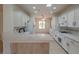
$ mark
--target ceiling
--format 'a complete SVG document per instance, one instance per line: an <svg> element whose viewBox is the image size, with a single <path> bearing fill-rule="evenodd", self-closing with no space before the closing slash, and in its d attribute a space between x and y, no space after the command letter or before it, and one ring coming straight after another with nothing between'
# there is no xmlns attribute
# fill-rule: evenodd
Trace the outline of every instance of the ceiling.
<svg viewBox="0 0 79 59"><path fill-rule="evenodd" d="M34 15L38 17L39 16L46 16L46 17L50 16L55 13L60 11L66 6L68 5L64 4L52 4L52 6L50 7L46 7L46 4L20 4L19 6L31 15ZM56 9L53 9L53 7L56 7ZM33 7L36 7L34 10ZM34 14L34 12L35 12L35 13Z"/></svg>

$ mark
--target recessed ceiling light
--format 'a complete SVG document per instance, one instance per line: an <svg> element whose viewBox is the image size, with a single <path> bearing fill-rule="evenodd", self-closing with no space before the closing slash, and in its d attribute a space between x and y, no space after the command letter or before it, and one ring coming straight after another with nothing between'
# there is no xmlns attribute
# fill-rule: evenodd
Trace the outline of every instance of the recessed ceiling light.
<svg viewBox="0 0 79 59"><path fill-rule="evenodd" d="M56 7L53 7L53 9L56 9Z"/></svg>
<svg viewBox="0 0 79 59"><path fill-rule="evenodd" d="M51 7L53 5L51 4L47 4L46 7Z"/></svg>
<svg viewBox="0 0 79 59"><path fill-rule="evenodd" d="M33 5L33 9L36 9L35 5L34 7Z"/></svg>

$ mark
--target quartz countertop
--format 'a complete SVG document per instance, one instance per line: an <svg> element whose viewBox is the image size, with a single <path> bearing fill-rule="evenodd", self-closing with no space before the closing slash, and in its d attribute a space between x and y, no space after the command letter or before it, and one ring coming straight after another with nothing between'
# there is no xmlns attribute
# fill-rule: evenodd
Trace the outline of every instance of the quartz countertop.
<svg viewBox="0 0 79 59"><path fill-rule="evenodd" d="M22 34L18 34L14 35L14 39L9 40L9 42L48 42L53 39L51 37L49 34L32 34L20 33Z"/></svg>
<svg viewBox="0 0 79 59"><path fill-rule="evenodd" d="M77 33L73 34L75 33L71 34L65 33L60 33L60 34L72 39L78 42L79 42L79 34Z"/></svg>

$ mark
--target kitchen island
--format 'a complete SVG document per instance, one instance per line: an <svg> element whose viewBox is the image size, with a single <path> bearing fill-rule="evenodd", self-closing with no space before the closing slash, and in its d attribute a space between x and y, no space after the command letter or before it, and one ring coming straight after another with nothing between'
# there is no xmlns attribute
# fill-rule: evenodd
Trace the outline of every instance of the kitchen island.
<svg viewBox="0 0 79 59"><path fill-rule="evenodd" d="M5 41L7 42L5 50L6 48L7 50L3 52L5 53L18 54L45 54L56 53L54 54L59 53L59 54L62 53L66 53L55 41L49 34L32 34L20 33L22 34L18 34L14 35L14 39L9 39L11 40Z"/></svg>

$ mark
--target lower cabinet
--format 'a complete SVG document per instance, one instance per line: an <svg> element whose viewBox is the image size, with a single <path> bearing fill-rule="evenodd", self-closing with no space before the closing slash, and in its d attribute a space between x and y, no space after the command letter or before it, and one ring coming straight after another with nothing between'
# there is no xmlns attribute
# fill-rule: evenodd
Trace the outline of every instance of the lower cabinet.
<svg viewBox="0 0 79 59"><path fill-rule="evenodd" d="M73 40L70 40L69 52L71 54L79 54L79 43Z"/></svg>
<svg viewBox="0 0 79 59"><path fill-rule="evenodd" d="M61 44L58 40L57 38L56 41L69 53L70 54L79 54L79 42L76 41L68 37L62 36L61 39Z"/></svg>
<svg viewBox="0 0 79 59"><path fill-rule="evenodd" d="M11 46L11 50L13 54L48 54L49 52L49 43L12 43Z"/></svg>
<svg viewBox="0 0 79 59"><path fill-rule="evenodd" d="M79 55L79 42L77 42L74 40L70 38L66 37L62 40L62 47L70 54L77 54L78 53Z"/></svg>
<svg viewBox="0 0 79 59"><path fill-rule="evenodd" d="M68 38L64 37L63 36L62 42L62 46L68 53L69 49L68 50L69 47L69 42Z"/></svg>

